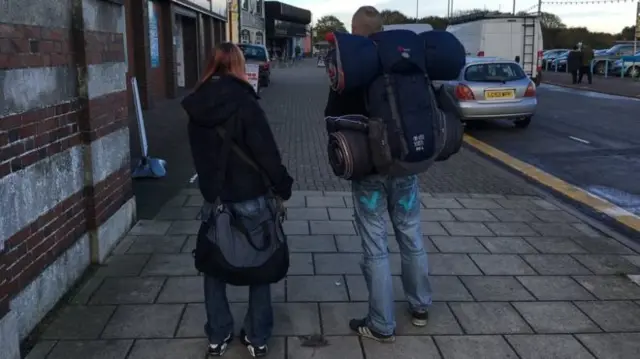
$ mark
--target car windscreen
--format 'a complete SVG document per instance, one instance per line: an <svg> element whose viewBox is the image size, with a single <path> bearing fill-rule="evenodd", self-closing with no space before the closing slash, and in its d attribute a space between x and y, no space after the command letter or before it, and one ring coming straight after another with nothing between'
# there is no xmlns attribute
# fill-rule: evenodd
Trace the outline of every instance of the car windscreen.
<svg viewBox="0 0 640 359"><path fill-rule="evenodd" d="M525 78L526 75L520 66L514 63L483 63L481 64L473 64L467 67L465 71L464 77L466 81L481 82L504 82L517 80Z"/></svg>
<svg viewBox="0 0 640 359"><path fill-rule="evenodd" d="M243 45L239 45L240 48L243 52L245 59L249 60L266 61L267 61L267 57L265 49L261 47L257 46Z"/></svg>

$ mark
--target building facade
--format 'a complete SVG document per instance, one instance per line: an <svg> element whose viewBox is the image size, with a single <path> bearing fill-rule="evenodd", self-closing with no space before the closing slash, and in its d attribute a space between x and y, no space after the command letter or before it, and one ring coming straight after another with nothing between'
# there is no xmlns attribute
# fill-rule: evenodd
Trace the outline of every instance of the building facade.
<svg viewBox="0 0 640 359"><path fill-rule="evenodd" d="M0 44L10 44L0 49L0 77L5 87L0 92L0 358L21 359L20 344L83 274L90 264L101 264L120 238L125 235L135 221L135 205L130 174L129 129L127 98L126 26L124 0L24 0L11 2L0 10Z"/></svg>
<svg viewBox="0 0 640 359"><path fill-rule="evenodd" d="M311 11L296 7L277 1L265 1L266 27L266 43L268 48L277 55L283 57L293 57L297 46L302 52L304 48L304 38L308 36L309 25L311 22Z"/></svg>
<svg viewBox="0 0 640 359"><path fill-rule="evenodd" d="M242 43L265 45L265 21L264 0L233 0L239 2L240 6L240 31L239 42Z"/></svg>
<svg viewBox="0 0 640 359"><path fill-rule="evenodd" d="M200 77L215 45L228 40L228 23L229 9L227 0L125 0L127 31L127 47L128 77L136 77L139 87L142 105L146 109L153 107L154 103L170 98L175 98L194 86ZM129 83L128 92L132 90Z"/></svg>

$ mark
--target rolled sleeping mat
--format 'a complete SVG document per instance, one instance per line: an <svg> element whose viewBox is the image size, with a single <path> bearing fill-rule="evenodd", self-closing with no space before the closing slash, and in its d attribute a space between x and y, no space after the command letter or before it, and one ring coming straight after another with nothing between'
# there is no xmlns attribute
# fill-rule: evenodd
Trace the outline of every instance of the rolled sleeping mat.
<svg viewBox="0 0 640 359"><path fill-rule="evenodd" d="M457 79L466 62L466 55L464 47L458 39L452 33L442 30L433 30L424 32L418 35L424 40L425 47L426 71L431 80L446 81Z"/></svg>
<svg viewBox="0 0 640 359"><path fill-rule="evenodd" d="M407 71L413 71L417 68L426 73L425 60L426 54L423 37L410 30L400 29L393 29L372 34L369 38L376 43L377 51L376 51L381 67L378 71L394 72L401 73ZM345 78L349 78L350 73L345 72ZM380 74L376 73L374 76Z"/></svg>
<svg viewBox="0 0 640 359"><path fill-rule="evenodd" d="M329 134L329 138L327 150L330 165L335 175L346 180L357 180L371 174L373 170L369 148L368 134L364 132L351 130L340 130Z"/></svg>

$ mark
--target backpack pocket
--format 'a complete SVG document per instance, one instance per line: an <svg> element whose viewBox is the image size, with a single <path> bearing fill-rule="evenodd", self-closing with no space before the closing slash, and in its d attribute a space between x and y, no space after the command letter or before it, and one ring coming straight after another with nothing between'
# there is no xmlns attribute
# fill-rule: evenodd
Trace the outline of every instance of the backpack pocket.
<svg viewBox="0 0 640 359"><path fill-rule="evenodd" d="M371 162L378 173L388 173L389 169L392 165L394 160L391 153L391 150L388 139L388 134L386 125L382 119L376 118L369 119L369 129L368 134L369 146L371 154Z"/></svg>

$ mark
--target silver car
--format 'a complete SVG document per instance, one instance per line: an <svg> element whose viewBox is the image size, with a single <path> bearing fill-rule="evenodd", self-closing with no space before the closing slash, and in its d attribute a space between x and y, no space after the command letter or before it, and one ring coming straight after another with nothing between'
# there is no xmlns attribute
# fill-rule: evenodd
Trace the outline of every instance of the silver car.
<svg viewBox="0 0 640 359"><path fill-rule="evenodd" d="M537 106L536 85L525 73L520 65L516 62L499 58L477 57L467 57L467 62L458 79L453 81L435 83L444 85L447 91L451 93L457 101L462 121L496 119L505 119L514 120L515 127L526 128L530 123Z"/></svg>

